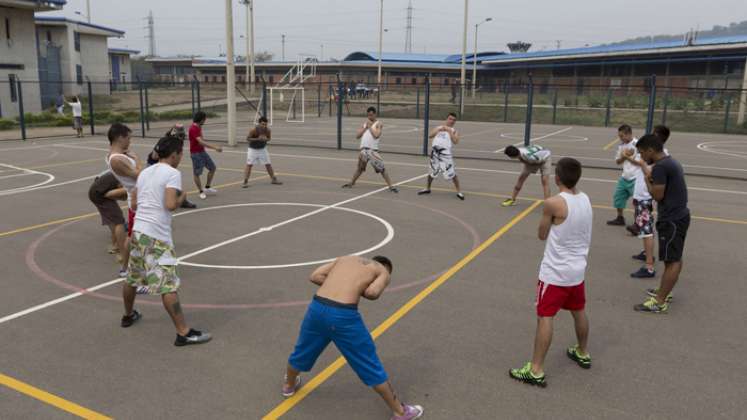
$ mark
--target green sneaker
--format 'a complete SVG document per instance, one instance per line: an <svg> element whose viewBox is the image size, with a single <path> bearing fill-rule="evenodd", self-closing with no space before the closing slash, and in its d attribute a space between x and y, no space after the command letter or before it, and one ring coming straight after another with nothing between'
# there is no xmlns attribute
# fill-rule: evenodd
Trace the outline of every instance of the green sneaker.
<svg viewBox="0 0 747 420"><path fill-rule="evenodd" d="M651 288L646 290L646 293L648 296L655 297L657 296L659 289L660 288ZM673 298L673 294L669 293L665 299L666 303L670 303L671 302Z"/></svg>
<svg viewBox="0 0 747 420"><path fill-rule="evenodd" d="M509 376L515 379L526 383L532 385L534 385L545 388L547 384L545 380L545 375L538 377L534 375L531 371L531 363L527 362L522 368L509 370Z"/></svg>
<svg viewBox="0 0 747 420"><path fill-rule="evenodd" d="M579 353L578 349L578 345L567 348L567 355L570 359L574 361L581 367L588 370L591 366L591 358L589 354L583 356Z"/></svg>
<svg viewBox="0 0 747 420"><path fill-rule="evenodd" d="M511 198L504 200L501 204L502 207L516 206L516 200L510 199Z"/></svg>
<svg viewBox="0 0 747 420"><path fill-rule="evenodd" d="M634 306L634 310L640 312L649 313L664 314L668 312L668 303L659 304L655 297L649 297L643 304L639 304Z"/></svg>

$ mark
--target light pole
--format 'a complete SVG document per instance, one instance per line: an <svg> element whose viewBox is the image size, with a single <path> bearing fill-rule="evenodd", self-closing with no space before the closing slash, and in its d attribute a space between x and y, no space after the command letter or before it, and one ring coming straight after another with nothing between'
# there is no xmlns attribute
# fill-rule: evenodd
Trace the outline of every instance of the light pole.
<svg viewBox="0 0 747 420"><path fill-rule="evenodd" d="M226 66L227 76L226 85L227 91L228 135L228 143L231 147L236 145L236 113L235 90L234 44L233 14L232 6L233 0L225 0L226 38L227 49L226 52Z"/></svg>
<svg viewBox="0 0 747 420"><path fill-rule="evenodd" d="M478 45L477 43L478 27L482 24L492 21L492 17L489 17L484 20L480 22L475 25L475 33L474 48L473 63L472 86L472 98L474 98L476 93L477 67L476 69L477 61L477 51Z"/></svg>
<svg viewBox="0 0 747 420"><path fill-rule="evenodd" d="M321 49L321 57L320 61L324 62L324 44L322 44L320 45Z"/></svg>
<svg viewBox="0 0 747 420"><path fill-rule="evenodd" d="M468 17L468 0L464 0L464 17L463 40L462 52L461 65L461 75L460 82L461 86L460 91L461 98L460 103L460 117L464 110L464 98L466 79L466 59L467 39Z"/></svg>
<svg viewBox="0 0 747 420"><path fill-rule="evenodd" d="M378 60L377 83L379 92L381 88L382 68L382 60L383 38L383 0L380 0L379 38L378 53Z"/></svg>
<svg viewBox="0 0 747 420"><path fill-rule="evenodd" d="M285 34L281 34L282 51L281 60L283 62L285 62L285 40L286 36Z"/></svg>
<svg viewBox="0 0 747 420"><path fill-rule="evenodd" d="M254 94L255 81L254 38L254 29L253 6L253 0L240 0L241 4L244 4L247 8L247 25L246 32L247 44L246 46L247 50L246 55L247 63L245 63L246 77L246 86L250 88L251 94Z"/></svg>
<svg viewBox="0 0 747 420"><path fill-rule="evenodd" d="M91 23L91 11L90 0L86 0L86 6L87 22L90 23Z"/></svg>

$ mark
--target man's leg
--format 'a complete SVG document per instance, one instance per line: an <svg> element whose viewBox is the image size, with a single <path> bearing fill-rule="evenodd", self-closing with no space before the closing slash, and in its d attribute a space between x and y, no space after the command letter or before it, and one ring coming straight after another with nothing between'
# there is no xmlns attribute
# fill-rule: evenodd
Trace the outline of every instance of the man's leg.
<svg viewBox="0 0 747 420"><path fill-rule="evenodd" d="M431 189L432 183L434 178L433 177L429 175L427 178L427 185L426 189L430 191Z"/></svg>
<svg viewBox="0 0 747 420"><path fill-rule="evenodd" d="M511 199L513 201L515 201L518 195L522 188L524 183L528 177L530 173L522 172L517 181L512 192Z"/></svg>
<svg viewBox="0 0 747 420"><path fill-rule="evenodd" d="M538 317L537 324L537 328L531 365L531 371L536 376L540 376L544 374L543 366L545 358L551 344L553 331L553 317Z"/></svg>
<svg viewBox="0 0 747 420"><path fill-rule="evenodd" d="M117 249L118 244L117 242L117 238L115 230L115 226L109 223L108 228L110 229L111 245L111 249Z"/></svg>
<svg viewBox="0 0 747 420"><path fill-rule="evenodd" d="M296 385L297 378L301 371L294 369L289 363L286 370L285 383L286 389L294 389Z"/></svg>
<svg viewBox="0 0 747 420"><path fill-rule="evenodd" d="M384 383L379 385L373 386L373 389L382 397L394 414L400 416L404 414L404 410L402 402L399 399L393 389L392 384L388 381Z"/></svg>
<svg viewBox="0 0 747 420"><path fill-rule="evenodd" d="M393 186L390 178L386 170L383 170L381 173L382 176L389 188L393 188Z"/></svg>
<svg viewBox="0 0 747 420"><path fill-rule="evenodd" d="M271 183L274 184L279 185L283 183L279 181L278 180L274 172L272 165L268 163L265 166L266 169L268 174L271 178Z"/></svg>
<svg viewBox="0 0 747 420"><path fill-rule="evenodd" d="M661 279L660 286L658 290L656 299L659 304L664 304L666 298L672 291L678 280L682 267L682 261L678 261L674 262L665 262L665 269Z"/></svg>
<svg viewBox="0 0 747 420"><path fill-rule="evenodd" d="M548 199L551 195L551 192L549 182L549 176L547 175L542 175L541 178L541 182L543 190L544 198L544 199Z"/></svg>
<svg viewBox="0 0 747 420"><path fill-rule="evenodd" d="M250 177L253 165L248 164L245 166L244 175L244 185L246 185L247 184Z"/></svg>
<svg viewBox="0 0 747 420"><path fill-rule="evenodd" d="M193 176L194 182L199 192L202 193L203 191L201 180L199 175L195 174Z"/></svg>
<svg viewBox="0 0 747 420"><path fill-rule="evenodd" d="M162 294L162 302L164 307L171 318L178 334L183 336L189 333L189 329L186 324L185 318L179 301L178 295L175 291L171 293Z"/></svg>
<svg viewBox="0 0 747 420"><path fill-rule="evenodd" d="M115 241L115 246L119 251L120 255L120 259L124 262L129 253L127 249L127 235L123 224L115 225L113 229Z"/></svg>
<svg viewBox="0 0 747 420"><path fill-rule="evenodd" d="M646 260L645 261L646 268L651 271L655 270L654 269L654 240L653 236L643 237L643 243Z"/></svg>
<svg viewBox="0 0 747 420"><path fill-rule="evenodd" d="M132 315L133 311L136 294L136 288L131 286L126 283L123 283L122 293L125 311L125 315L128 316Z"/></svg>
<svg viewBox="0 0 747 420"><path fill-rule="evenodd" d="M354 174L351 180L351 182L345 185L350 187L354 186L356 182L365 170L367 163L368 162L362 161L359 156L358 165Z"/></svg>
<svg viewBox="0 0 747 420"><path fill-rule="evenodd" d="M589 323L584 310L578 311L570 311L574 319L574 325L577 339L578 343L578 351L579 355L584 356L588 356L588 348L587 350L589 327Z"/></svg>
<svg viewBox="0 0 747 420"><path fill-rule="evenodd" d="M217 170L218 169L214 168L208 172L207 179L205 186L206 188L210 188L212 185L212 181L215 174Z"/></svg>
<svg viewBox="0 0 747 420"><path fill-rule="evenodd" d="M459 181L458 176L455 175L452 179L452 181L458 194L461 193L461 190Z"/></svg>

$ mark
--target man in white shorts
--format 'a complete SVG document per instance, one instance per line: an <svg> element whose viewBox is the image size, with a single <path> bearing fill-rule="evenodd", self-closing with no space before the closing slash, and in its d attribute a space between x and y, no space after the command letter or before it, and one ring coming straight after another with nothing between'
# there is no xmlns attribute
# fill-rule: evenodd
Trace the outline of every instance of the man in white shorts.
<svg viewBox="0 0 747 420"><path fill-rule="evenodd" d="M252 168L255 164L260 165L264 165L271 179L271 183L275 185L282 185L275 175L271 163L270 157L267 148L267 144L271 139L271 131L268 126L268 119L263 116L258 119L258 125L250 131L247 140L249 144L247 155L247 161L244 173L245 175L244 182L241 188L247 188Z"/></svg>
<svg viewBox="0 0 747 420"><path fill-rule="evenodd" d="M358 179L366 169L368 163L373 167L375 172L381 174L388 186L391 192L397 193L398 189L392 185L391 179L386 171L383 159L379 153L379 144L383 128L383 123L377 119L377 112L375 107L369 107L367 110L367 119L361 127L357 131L356 138L360 140L358 164L357 168L350 183L344 184L342 188L352 188Z"/></svg>
<svg viewBox="0 0 747 420"><path fill-rule="evenodd" d="M460 134L454 128L457 118L455 113L449 113L447 118L445 124L437 127L429 133L429 138L432 139L432 147L430 156L429 173L427 181L427 187L417 193L419 195L430 194L432 182L434 178L440 175L446 180L451 180L454 184L459 199L464 201L465 197L461 191L459 181L455 171L452 152L453 145L458 144L460 139Z"/></svg>

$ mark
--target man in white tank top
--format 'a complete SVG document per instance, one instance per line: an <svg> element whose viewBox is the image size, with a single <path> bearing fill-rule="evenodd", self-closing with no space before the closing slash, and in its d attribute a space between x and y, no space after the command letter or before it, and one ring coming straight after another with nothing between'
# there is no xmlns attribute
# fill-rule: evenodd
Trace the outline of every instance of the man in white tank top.
<svg viewBox="0 0 747 420"><path fill-rule="evenodd" d="M114 123L110 128L107 134L110 144L110 152L107 156L106 161L109 169L122 186L126 189L128 196L128 238L131 236L135 217L135 212L132 210L131 193L135 187L139 173L142 169L142 165L135 154L129 150L131 130L126 125L119 123ZM121 251L123 264L119 274L122 277L126 276L129 257L129 246L125 246Z"/></svg>
<svg viewBox="0 0 747 420"><path fill-rule="evenodd" d="M432 139L431 151L429 163L429 174L427 180L427 185L425 189L418 191L418 195L430 194L433 179L440 175L446 180L451 180L455 187L457 194L457 198L464 201L465 197L461 191L459 180L455 172L452 150L453 145L459 144L460 136L454 127L457 119L456 114L449 113L444 125L440 125L429 133L429 138Z"/></svg>
<svg viewBox="0 0 747 420"><path fill-rule="evenodd" d="M536 300L536 309L538 320L532 360L520 368L510 370L509 375L514 379L538 386L545 387L544 361L552 340L554 317L560 309L570 310L574 320L577 340L577 344L567 349L566 355L581 367L587 369L591 367L591 359L587 350L588 320L585 314L585 293L584 282L591 237L593 217L591 204L587 195L575 188L582 171L581 163L572 158L563 158L556 164L555 181L560 190L559 194L545 200L543 214L539 225L538 238L547 241L540 269Z"/></svg>
<svg viewBox="0 0 747 420"><path fill-rule="evenodd" d="M352 188L358 179L365 171L369 163L373 167L375 172L381 174L388 186L391 192L397 193L398 189L392 185L391 179L386 171L383 159L379 153L379 144L383 128L383 123L377 119L377 112L375 107L369 107L367 110L367 119L357 131L356 135L356 139L360 139L358 165L351 181L343 185L342 188Z"/></svg>

